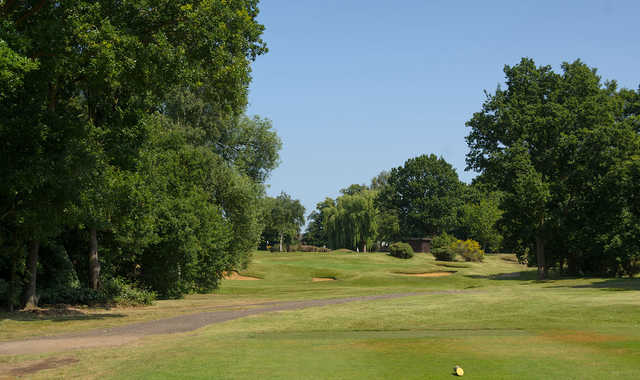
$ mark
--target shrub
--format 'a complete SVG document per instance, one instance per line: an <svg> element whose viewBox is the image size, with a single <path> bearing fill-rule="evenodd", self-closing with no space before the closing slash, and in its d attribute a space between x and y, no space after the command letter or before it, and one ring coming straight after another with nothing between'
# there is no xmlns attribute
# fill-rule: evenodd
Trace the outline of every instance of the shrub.
<svg viewBox="0 0 640 380"><path fill-rule="evenodd" d="M101 289L97 291L89 288L79 287L57 287L44 289L40 294L39 300L40 304L65 304L76 305L81 304L88 305L113 303L123 305L151 305L156 298L156 293L136 288L123 280L118 278L105 280Z"/></svg>
<svg viewBox="0 0 640 380"><path fill-rule="evenodd" d="M458 240L450 245L450 249L465 259L465 261L470 261L479 262L483 260L484 255L484 251L480 247L479 243L471 239L463 240Z"/></svg>
<svg viewBox="0 0 640 380"><path fill-rule="evenodd" d="M389 249L390 251L390 255L399 258L408 259L414 256L414 252L410 245L406 243L398 242L390 245Z"/></svg>
<svg viewBox="0 0 640 380"><path fill-rule="evenodd" d="M125 305L151 305L156 298L156 293L142 289L138 289L119 278L113 278L105 281L101 290L100 291L102 294L105 301Z"/></svg>
<svg viewBox="0 0 640 380"><path fill-rule="evenodd" d="M68 287L63 287L45 288L39 295L39 303L42 305L65 304L74 305L92 305L98 303L104 303L106 298L98 291L89 288L77 287Z"/></svg>
<svg viewBox="0 0 640 380"><path fill-rule="evenodd" d="M457 255L456 251L451 249L451 245L456 242L457 239L452 235L446 233L442 233L442 234L434 237L432 241L432 247L431 252L437 260L442 261L454 261Z"/></svg>

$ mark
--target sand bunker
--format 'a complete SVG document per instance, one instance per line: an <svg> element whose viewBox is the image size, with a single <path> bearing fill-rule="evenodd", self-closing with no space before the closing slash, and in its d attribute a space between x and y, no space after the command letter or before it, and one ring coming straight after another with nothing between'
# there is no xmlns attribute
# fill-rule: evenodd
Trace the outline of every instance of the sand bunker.
<svg viewBox="0 0 640 380"><path fill-rule="evenodd" d="M262 280L259 278L247 276L243 276L234 271L231 272L226 272L224 275L224 279L227 280L250 280L248 281L257 280Z"/></svg>
<svg viewBox="0 0 640 380"><path fill-rule="evenodd" d="M318 282L331 281L335 281L336 279L337 278L329 277L314 277L313 279L312 277L312 282Z"/></svg>
<svg viewBox="0 0 640 380"><path fill-rule="evenodd" d="M456 272L450 271L443 271L439 272L419 273L395 273L401 275L415 277L439 277L448 276L453 274Z"/></svg>

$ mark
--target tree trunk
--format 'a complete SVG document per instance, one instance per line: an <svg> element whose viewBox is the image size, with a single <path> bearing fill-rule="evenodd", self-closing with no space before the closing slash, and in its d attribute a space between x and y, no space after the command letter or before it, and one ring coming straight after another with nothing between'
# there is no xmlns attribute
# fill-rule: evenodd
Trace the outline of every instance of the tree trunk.
<svg viewBox="0 0 640 380"><path fill-rule="evenodd" d="M284 234L280 233L279 246L279 252L282 252L283 250L283 235Z"/></svg>
<svg viewBox="0 0 640 380"><path fill-rule="evenodd" d="M14 309L14 302L16 290L15 285L17 281L17 264L19 248L16 248L16 250L13 254L11 260L11 269L9 287L8 292L7 303L8 311L13 313Z"/></svg>
<svg viewBox="0 0 640 380"><path fill-rule="evenodd" d="M37 307L36 285L37 275L37 267L40 242L35 240L30 242L28 255L27 260L27 268L29 279L28 285L25 291L25 295L24 300L25 308L33 308Z"/></svg>
<svg viewBox="0 0 640 380"><path fill-rule="evenodd" d="M96 228L90 228L90 241L89 264L89 285L93 290L97 290L99 286L100 264L98 254L98 249L97 232Z"/></svg>
<svg viewBox="0 0 640 380"><path fill-rule="evenodd" d="M536 258L538 270L537 272L539 281L545 278L546 274L545 256L544 249L544 240L540 237L536 235Z"/></svg>
<svg viewBox="0 0 640 380"><path fill-rule="evenodd" d="M578 268L577 256L574 252L570 253L567 259L567 272L568 274L573 276L577 275L579 271Z"/></svg>
<svg viewBox="0 0 640 380"><path fill-rule="evenodd" d="M363 253L367 253L367 249L366 242L364 242L362 243L363 249Z"/></svg>

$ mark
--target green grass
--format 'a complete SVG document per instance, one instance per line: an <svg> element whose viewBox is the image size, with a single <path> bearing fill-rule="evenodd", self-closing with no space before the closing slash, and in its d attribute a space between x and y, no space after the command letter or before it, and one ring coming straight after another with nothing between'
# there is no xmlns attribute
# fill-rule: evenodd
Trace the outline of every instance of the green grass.
<svg viewBox="0 0 640 380"><path fill-rule="evenodd" d="M81 360L76 364L37 373L35 378L211 378L372 379L395 378L437 379L450 378L454 364L463 366L466 377L474 379L563 379L640 378L640 279L560 279L538 282L533 271L510 261L508 255L489 255L483 263L444 263L434 261L430 255L419 254L409 260L396 259L383 254L327 253L255 253L253 263L241 274L261 277L262 281L225 281L215 294L192 296L176 301L163 301L152 307L117 310L121 317L84 320L4 320L0 326L3 339L31 335L26 332L35 325L38 332L51 333L63 326L66 331L161 317L268 300L298 300L374 294L447 290L460 290L454 293L435 292L409 297L351 303L257 315L206 327L191 333L148 337L130 345L53 354L0 357L0 363L19 362L46 357L74 357ZM402 276L397 273L419 273L456 270L452 276L432 278ZM312 282L312 277L334 277L338 281ZM86 315L105 312L85 310Z"/></svg>

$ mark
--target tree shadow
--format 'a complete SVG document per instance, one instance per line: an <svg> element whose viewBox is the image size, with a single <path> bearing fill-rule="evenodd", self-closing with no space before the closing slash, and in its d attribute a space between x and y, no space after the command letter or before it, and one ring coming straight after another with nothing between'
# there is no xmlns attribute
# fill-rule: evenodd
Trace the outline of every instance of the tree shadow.
<svg viewBox="0 0 640 380"><path fill-rule="evenodd" d="M569 276L565 276L557 274L552 274L552 277L544 280L538 280L536 271L517 271L519 272L502 273L487 275L465 275L465 277L476 279L482 279L506 281L527 281L527 283L554 284L546 287L551 288L600 289L604 291L627 291L640 290L640 278L614 278L606 279L590 277ZM562 280L601 280L583 284L563 284Z"/></svg>
<svg viewBox="0 0 640 380"><path fill-rule="evenodd" d="M564 288L587 289L591 288L594 289L600 289L604 291L636 291L640 290L640 278L629 278L625 279L619 278L612 278L610 279L602 279L602 281L594 282L586 284L570 285L564 285L560 284L558 285L550 286L550 288ZM583 277L579 279L590 279Z"/></svg>
<svg viewBox="0 0 640 380"><path fill-rule="evenodd" d="M5 319L22 322L43 321L63 322L68 321L93 320L99 320L111 318L118 318L125 317L125 314L117 313L86 313L80 310L64 306L64 307L41 308L11 312L0 312L0 320Z"/></svg>
<svg viewBox="0 0 640 380"><path fill-rule="evenodd" d="M503 281L533 281L537 283L545 283L553 280L554 279L544 280L537 280L537 273L533 271L516 271L514 272L507 272L488 275L465 275L465 277L476 279L500 280Z"/></svg>

